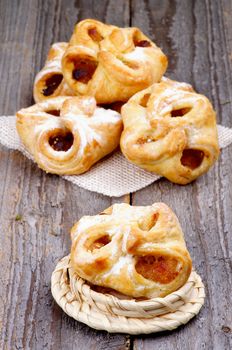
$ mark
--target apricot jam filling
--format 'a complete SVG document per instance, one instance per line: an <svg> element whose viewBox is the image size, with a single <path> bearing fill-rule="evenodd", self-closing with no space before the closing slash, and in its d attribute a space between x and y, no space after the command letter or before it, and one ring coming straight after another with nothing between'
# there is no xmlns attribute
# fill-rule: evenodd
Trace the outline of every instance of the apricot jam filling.
<svg viewBox="0 0 232 350"><path fill-rule="evenodd" d="M180 271L177 270L178 266L178 260L175 258L163 255L157 255L151 255L143 256L139 257L135 266L136 271L145 278L162 284L167 284L173 281L178 275Z"/></svg>
<svg viewBox="0 0 232 350"><path fill-rule="evenodd" d="M60 115L60 110L57 110L53 109L55 110L50 110L46 111L46 113L50 114L54 116L59 117Z"/></svg>
<svg viewBox="0 0 232 350"><path fill-rule="evenodd" d="M201 164L203 160L204 156L204 152L200 150L194 149L185 149L182 154L181 160L181 164L186 167L191 168L189 169L193 170L199 167Z"/></svg>
<svg viewBox="0 0 232 350"><path fill-rule="evenodd" d="M99 42L104 39L103 37L95 27L92 27L94 28L90 28L88 31L88 34L91 38L93 41L98 42Z"/></svg>
<svg viewBox="0 0 232 350"><path fill-rule="evenodd" d="M49 96L53 94L56 89L57 89L61 82L63 78L63 75L61 74L54 74L46 80L45 84L45 88L42 90L42 94L45 96Z"/></svg>
<svg viewBox="0 0 232 350"><path fill-rule="evenodd" d="M150 47L151 45L151 43L149 41L145 40L141 40L136 42L135 41L135 46L140 47Z"/></svg>
<svg viewBox="0 0 232 350"><path fill-rule="evenodd" d="M187 107L186 108L176 109L172 110L171 113L171 117L181 117L188 113L189 111L190 113L191 108Z"/></svg>
<svg viewBox="0 0 232 350"><path fill-rule="evenodd" d="M89 250L91 251L102 248L104 246L110 243L111 241L110 237L108 236L110 235L105 235L101 237L95 241L93 243L90 247Z"/></svg>
<svg viewBox="0 0 232 350"><path fill-rule="evenodd" d="M56 151L62 151L66 152L67 151L72 147L74 139L73 134L70 132L65 132L67 133L61 132L59 134L58 132L55 136L51 136L49 139L49 143L52 148Z"/></svg>
<svg viewBox="0 0 232 350"><path fill-rule="evenodd" d="M79 59L74 62L74 68L72 74L73 79L84 84L86 84L91 80L94 73L97 67L97 62L93 60L89 59Z"/></svg>

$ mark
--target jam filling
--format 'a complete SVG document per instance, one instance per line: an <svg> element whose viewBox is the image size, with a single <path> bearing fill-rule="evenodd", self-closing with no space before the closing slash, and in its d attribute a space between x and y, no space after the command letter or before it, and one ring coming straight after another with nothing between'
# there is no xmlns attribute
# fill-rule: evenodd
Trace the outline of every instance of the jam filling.
<svg viewBox="0 0 232 350"><path fill-rule="evenodd" d="M104 39L100 33L99 33L95 27L91 28L88 31L88 35L90 36L93 41L98 42L99 42Z"/></svg>
<svg viewBox="0 0 232 350"><path fill-rule="evenodd" d="M149 41L145 40L141 40L139 41L135 41L135 46L140 47L150 47L151 45L151 43Z"/></svg>
<svg viewBox="0 0 232 350"><path fill-rule="evenodd" d="M140 105L145 108L147 107L148 102L151 95L152 94L147 94L149 93L146 94L142 97L140 101Z"/></svg>
<svg viewBox="0 0 232 350"><path fill-rule="evenodd" d="M180 109L175 109L171 111L171 117L181 117L188 113L189 111L190 113L191 108L182 108Z"/></svg>
<svg viewBox="0 0 232 350"><path fill-rule="evenodd" d="M204 152L200 150L194 149L185 149L182 154L181 160L181 164L184 166L189 168L193 170L200 166L203 160L204 156Z"/></svg>
<svg viewBox="0 0 232 350"><path fill-rule="evenodd" d="M110 243L111 241L110 237L108 236L110 235L105 235L101 237L95 241L94 242L91 246L89 250L91 251L102 248L104 246Z"/></svg>
<svg viewBox="0 0 232 350"><path fill-rule="evenodd" d="M57 110L53 109L55 110L50 110L46 111L46 113L50 114L54 116L59 117L60 115L60 110Z"/></svg>
<svg viewBox="0 0 232 350"><path fill-rule="evenodd" d="M160 255L148 255L146 256L139 257L135 266L136 271L145 278L162 284L167 284L171 282L178 276L179 272L177 270L178 264L178 260L172 257Z"/></svg>
<svg viewBox="0 0 232 350"><path fill-rule="evenodd" d="M46 80L46 87L42 90L42 94L45 96L49 96L52 95L57 88L60 84L63 78L63 75L61 74L55 74Z"/></svg>
<svg viewBox="0 0 232 350"><path fill-rule="evenodd" d="M97 62L93 60L87 59L80 59L80 60L75 62L75 67L72 73L73 79L77 80L77 81L82 83L87 84L92 77L97 67Z"/></svg>
<svg viewBox="0 0 232 350"><path fill-rule="evenodd" d="M56 136L51 136L49 139L49 143L52 148L56 151L62 151L66 152L67 151L72 147L74 139L73 134L70 132L66 132L68 133L62 133L54 135Z"/></svg>

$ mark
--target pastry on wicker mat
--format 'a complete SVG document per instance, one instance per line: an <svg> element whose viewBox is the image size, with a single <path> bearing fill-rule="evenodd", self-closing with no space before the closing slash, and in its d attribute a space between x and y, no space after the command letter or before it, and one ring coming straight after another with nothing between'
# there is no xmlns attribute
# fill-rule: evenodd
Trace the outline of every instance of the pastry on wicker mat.
<svg viewBox="0 0 232 350"><path fill-rule="evenodd" d="M219 151L216 123L216 117L212 105L206 97L195 92L190 85L183 83L179 83L165 78L159 83L157 83L147 89L136 94L123 106L122 113L124 128L121 139L121 148L123 153L131 162L136 164L144 169L154 172L167 178L173 182L181 184L186 184L192 181L207 171L211 167L218 157Z"/></svg>
<svg viewBox="0 0 232 350"><path fill-rule="evenodd" d="M112 288L123 294L133 297L162 297L173 292L185 284L189 277L192 266L190 256L186 247L182 231L177 218L170 208L161 202L145 207L133 207L124 203L113 205L98 216L85 216L74 226L71 232L72 237L71 264L79 276L96 285Z"/></svg>
<svg viewBox="0 0 232 350"><path fill-rule="evenodd" d="M95 163L100 159L111 152L118 146L122 128L122 123L120 114L115 111L107 110L96 106L96 100L92 97L55 97L47 100L17 112L17 130L24 145L41 168L50 173L71 175L84 173Z"/></svg>
<svg viewBox="0 0 232 350"><path fill-rule="evenodd" d="M62 70L66 81L73 90L78 94L95 96L97 103L111 103L117 101L126 101L135 93L160 80L167 68L167 58L159 48L137 28L119 28L111 25L107 25L95 20L87 19L77 24L66 51L62 59Z"/></svg>
<svg viewBox="0 0 232 350"><path fill-rule="evenodd" d="M45 100L52 97L61 96L70 96L74 95L74 93L64 80L62 71L61 66L61 60L64 53L69 43L61 42L58 43L54 43L51 47L49 51L45 65L41 71L36 75L34 83L33 93L35 102L39 102Z"/></svg>
<svg viewBox="0 0 232 350"><path fill-rule="evenodd" d="M73 228L71 232L72 242L71 256L64 257L57 265L52 274L51 288L54 299L68 315L96 329L133 334L150 333L174 329L186 323L198 313L204 302L204 286L199 275L191 269L191 259L185 245L184 238L178 220L172 211L164 203L158 203L145 207L133 207L123 203L114 205L98 215L94 216L84 216Z"/></svg>

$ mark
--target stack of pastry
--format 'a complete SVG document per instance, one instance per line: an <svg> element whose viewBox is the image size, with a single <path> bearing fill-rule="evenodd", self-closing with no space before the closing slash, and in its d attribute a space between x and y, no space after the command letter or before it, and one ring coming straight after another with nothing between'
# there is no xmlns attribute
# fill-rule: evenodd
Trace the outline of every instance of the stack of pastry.
<svg viewBox="0 0 232 350"><path fill-rule="evenodd" d="M170 80L163 76L167 68L167 59L161 49L137 28L120 28L89 19L77 24L69 43L56 43L51 47L44 67L35 78L34 87L34 97L36 104L17 113L17 129L23 143L40 167L49 173L74 175L88 171L93 164L112 152L120 145L122 152L129 161L149 171L159 174L176 183L187 184L207 171L216 160L219 153L215 113L211 104L206 97L195 92L190 85ZM162 302L167 314L167 309L172 310L170 329L187 321L199 311L203 301L193 294L182 295L179 291L173 298L177 305L177 316L174 316L174 308L170 302L162 299L183 287L189 279L192 267L191 259L186 247L182 231L174 213L164 203L158 203L148 207L132 207L126 204L115 205L94 217L84 217L72 228L72 244L71 257L68 264L70 271L60 285L61 294L55 292L60 279L66 273L58 274L58 278L52 285L54 297L59 303L62 299L65 311L72 315L76 314L76 305L73 312L66 308L73 299L81 310L80 300L83 296L81 291L78 298L74 288L77 278L82 278L81 287L86 280L89 288L94 285L114 290L130 298L156 298L154 304ZM91 325L89 315L77 318ZM92 301L88 306L83 307L84 314L95 305ZM178 314L184 302L184 321ZM172 317L179 319L179 323L173 324ZM101 311L108 310L108 306L102 306ZM65 300L63 292L69 295ZM199 279L195 287L199 289ZM121 304L114 299L112 303Z"/></svg>
<svg viewBox="0 0 232 350"><path fill-rule="evenodd" d="M50 173L69 175L80 174L87 171L96 162L116 149L120 144L122 152L129 161L147 170L161 175L176 183L187 184L208 170L217 158L219 153L215 113L211 104L205 96L196 93L188 84L175 82L163 77L168 65L166 56L156 45L137 28L120 28L94 20L88 19L77 24L69 42L52 44L44 68L37 74L34 84L34 98L37 105L18 111L17 116L17 129L23 143L40 167Z"/></svg>

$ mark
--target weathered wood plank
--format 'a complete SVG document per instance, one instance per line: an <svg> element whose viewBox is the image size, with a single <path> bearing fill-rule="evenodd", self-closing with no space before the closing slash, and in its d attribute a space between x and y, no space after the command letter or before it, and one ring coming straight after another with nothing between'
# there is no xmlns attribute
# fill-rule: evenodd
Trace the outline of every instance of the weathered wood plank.
<svg viewBox="0 0 232 350"><path fill-rule="evenodd" d="M95 214L117 201L129 200L126 198L110 198L78 188L56 176L47 175L20 154L0 148L0 193L1 197L0 210L1 233L0 240L1 280L0 289L0 347L6 349L125 349L128 345L128 337L121 335L109 335L105 332L97 332L65 315L52 299L50 288L51 274L58 260L69 252L70 246L69 231L74 222L84 214ZM1 76L1 92L0 96L1 114L13 114L17 109L28 106L32 103L32 87L34 76L42 66L51 43L58 41L67 41L71 35L75 23L83 18L91 17L121 25L129 25L129 6L123 1L117 1L118 18L113 19L116 9L115 1L66 1L62 0L41 2L36 0L24 0L17 3L13 1L4 1L0 2L1 56L0 72Z"/></svg>
<svg viewBox="0 0 232 350"><path fill-rule="evenodd" d="M172 207L180 219L195 266L202 276L206 287L207 297L205 306L198 317L176 332L132 338L121 335L109 335L105 332L96 332L66 316L53 301L50 292L50 277L56 263L70 249L69 231L73 223L84 214L94 214L117 201L129 200L129 198L109 198L77 188L55 176L47 175L20 154L0 148L0 197L0 218L2 234L0 238L0 260L3 268L0 277L0 347L7 349L56 349L124 349L128 348L143 349L231 349L231 272L229 262L231 249L230 230L232 225L231 206L232 196L231 181L232 167L230 159L231 146L222 151L220 160L210 172L191 185L180 187L163 179L130 197L135 205L150 204L155 201L163 201ZM231 2L227 0L215 1L173 1L169 0L131 1L67 1L61 0L44 2L24 0L18 3L5 1L0 2L1 62L0 66L1 86L0 102L2 114L13 114L17 109L32 104L32 85L35 74L43 64L50 44L57 40L67 41L76 21L89 17L93 17L113 24L138 26L161 46L169 57L169 68L167 74L175 79L188 81L211 99L218 113L218 120L231 128L231 69L232 35Z"/></svg>
<svg viewBox="0 0 232 350"><path fill-rule="evenodd" d="M134 349L143 350L154 348L165 349L228 349L232 347L231 340L231 268L229 264L229 255L231 251L230 228L232 224L231 208L232 204L232 190L230 185L232 180L231 158L229 154L232 148L228 148L222 151L220 159L210 172L199 179L194 183L184 187L172 184L164 179L133 195L133 205L149 204L155 201L163 201L172 207L179 218L185 233L187 244L192 256L194 265L201 275L205 284L207 296L205 306L197 317L184 327L174 332L145 337L136 337L134 341ZM145 30L161 44L171 60L168 75L176 79L192 83L197 90L207 95L212 101L218 113L218 121L231 128L231 72L229 68L231 60L231 21L229 1L204 1L164 1L160 7L160 1L151 1L147 2L134 0L132 24L139 26L143 25Z"/></svg>

